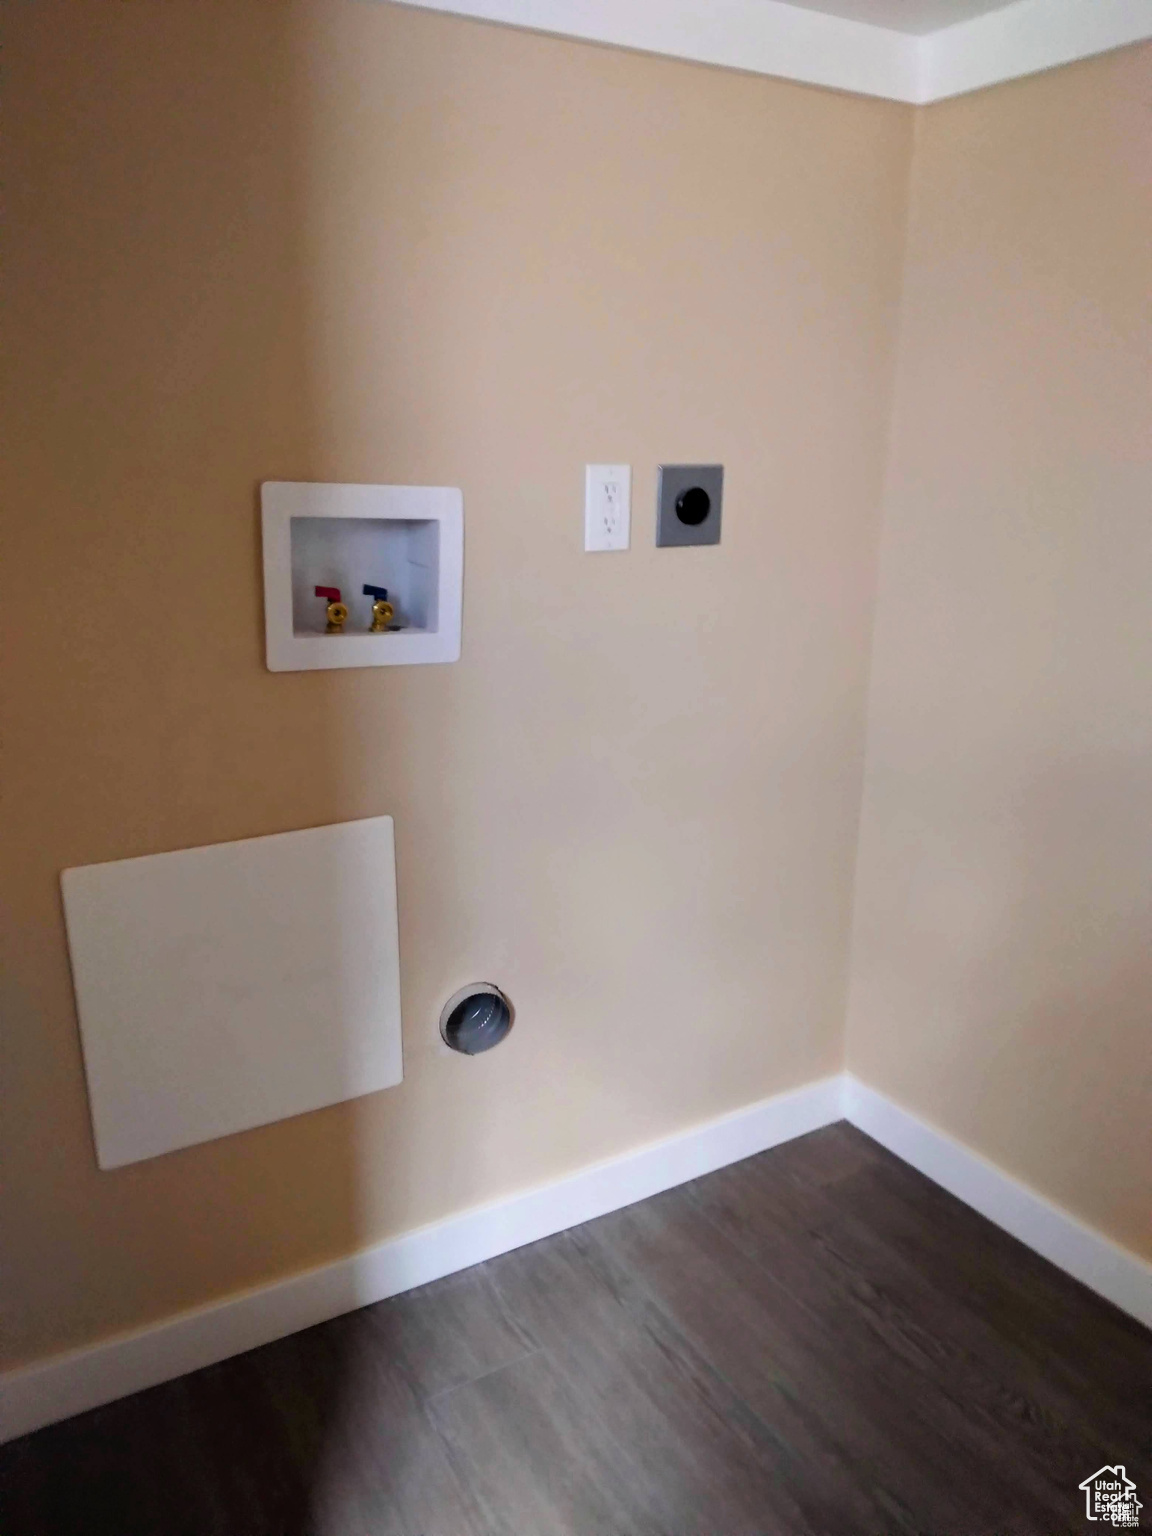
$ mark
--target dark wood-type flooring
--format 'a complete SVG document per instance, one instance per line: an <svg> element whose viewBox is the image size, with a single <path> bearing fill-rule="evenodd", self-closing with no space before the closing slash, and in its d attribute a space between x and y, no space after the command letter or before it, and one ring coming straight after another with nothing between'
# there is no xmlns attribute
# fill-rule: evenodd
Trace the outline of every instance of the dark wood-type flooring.
<svg viewBox="0 0 1152 1536"><path fill-rule="evenodd" d="M1152 1336L851 1128L840 1124L479 1267L33 1434L0 1450L0 1530L7 1536L495 1536L747 1536L823 1532L831 1536L1059 1536L1090 1531L1077 1485L1104 1463L1125 1465L1152 1517Z"/></svg>

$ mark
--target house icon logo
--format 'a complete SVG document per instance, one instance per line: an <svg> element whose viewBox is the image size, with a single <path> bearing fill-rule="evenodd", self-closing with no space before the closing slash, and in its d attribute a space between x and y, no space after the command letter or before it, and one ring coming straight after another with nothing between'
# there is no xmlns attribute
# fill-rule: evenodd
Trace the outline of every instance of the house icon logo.
<svg viewBox="0 0 1152 1536"><path fill-rule="evenodd" d="M1137 1498L1135 1484L1127 1477L1125 1467L1121 1465L1110 1466L1105 1465L1079 1485L1086 1498L1086 1514L1088 1520L1109 1522L1115 1527L1134 1529L1138 1527L1141 1504Z"/></svg>

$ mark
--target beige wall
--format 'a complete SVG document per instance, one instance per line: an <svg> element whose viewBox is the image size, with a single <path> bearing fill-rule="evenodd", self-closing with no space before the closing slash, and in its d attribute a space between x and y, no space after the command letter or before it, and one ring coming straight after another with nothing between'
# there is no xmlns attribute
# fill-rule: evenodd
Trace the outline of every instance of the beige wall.
<svg viewBox="0 0 1152 1536"><path fill-rule="evenodd" d="M897 399L884 531L854 945L848 1062L861 1076L1138 1253L1152 1257L1152 137L1152 48L1140 47L931 108L918 119Z"/></svg>
<svg viewBox="0 0 1152 1536"><path fill-rule="evenodd" d="M312 1264L837 1069L841 1063L848 927L861 778L866 665L912 114L903 107L378 5L187 0L109 5L42 0L7 12L7 345L15 358L6 506L3 1119L5 1360L28 1360ZM106 1174L95 1169L58 897L60 868L384 812L397 817L407 1074L402 1088ZM464 657L458 666L271 676L263 666L256 486L264 477L460 484L467 530ZM654 465L698 456L727 465L724 544L696 554L653 549ZM445 996L475 977L500 981L520 1007L517 1031L491 1058L469 1062L440 1052L434 1022ZM626 557L582 555L582 468L588 459L635 465L634 547Z"/></svg>

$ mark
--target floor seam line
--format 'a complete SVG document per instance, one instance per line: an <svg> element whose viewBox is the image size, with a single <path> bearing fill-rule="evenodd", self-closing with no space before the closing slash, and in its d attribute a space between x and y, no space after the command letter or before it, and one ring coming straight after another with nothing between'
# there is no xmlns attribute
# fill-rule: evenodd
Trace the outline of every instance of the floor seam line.
<svg viewBox="0 0 1152 1536"><path fill-rule="evenodd" d="M511 1359L503 1362L499 1365L480 1372L474 1376L442 1388L434 1393L424 1396L423 1401L429 1406L454 1392L476 1384L524 1362L536 1355L545 1353L544 1346L536 1345Z"/></svg>

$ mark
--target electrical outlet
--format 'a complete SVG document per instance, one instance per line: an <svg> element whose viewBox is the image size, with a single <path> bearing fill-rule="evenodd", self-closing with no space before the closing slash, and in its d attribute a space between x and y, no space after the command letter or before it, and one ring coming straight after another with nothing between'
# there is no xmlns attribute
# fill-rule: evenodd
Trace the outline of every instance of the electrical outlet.
<svg viewBox="0 0 1152 1536"><path fill-rule="evenodd" d="M585 552L628 550L630 541L630 506L631 472L629 465L587 465L585 493Z"/></svg>

